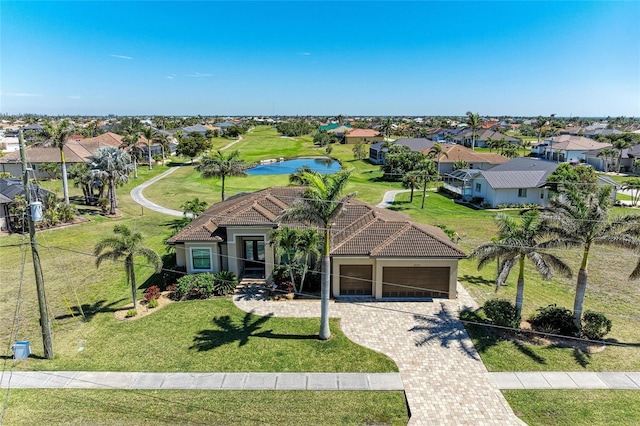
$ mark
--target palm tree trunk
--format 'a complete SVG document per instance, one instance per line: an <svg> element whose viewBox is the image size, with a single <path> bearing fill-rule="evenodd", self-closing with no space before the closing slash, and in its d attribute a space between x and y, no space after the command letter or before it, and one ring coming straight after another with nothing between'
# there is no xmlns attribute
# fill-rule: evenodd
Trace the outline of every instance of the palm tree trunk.
<svg viewBox="0 0 640 426"><path fill-rule="evenodd" d="M109 188L110 210L110 214L115 216L116 212L116 206L115 187L115 183L113 178L109 178Z"/></svg>
<svg viewBox="0 0 640 426"><path fill-rule="evenodd" d="M411 185L410 199L410 203L414 202L413 201L414 195L414 187L415 186Z"/></svg>
<svg viewBox="0 0 640 426"><path fill-rule="evenodd" d="M224 201L225 201L225 177L224 173L221 177L221 200Z"/></svg>
<svg viewBox="0 0 640 426"><path fill-rule="evenodd" d="M319 340L328 340L331 336L329 321L329 303L330 281L330 232L328 228L329 224L325 224L324 246L322 264L321 298L321 321L319 335Z"/></svg>
<svg viewBox="0 0 640 426"><path fill-rule="evenodd" d="M162 159L162 164L164 167L165 163L165 152L164 145L161 145Z"/></svg>
<svg viewBox="0 0 640 426"><path fill-rule="evenodd" d="M148 149L148 170L152 170L152 166L151 161L152 161L151 150L151 144L149 143L147 147Z"/></svg>
<svg viewBox="0 0 640 426"><path fill-rule="evenodd" d="M524 260L524 256L521 256L519 260L519 274L517 284L517 288L515 305L518 316L521 317L524 295L524 268L525 264Z"/></svg>
<svg viewBox="0 0 640 426"><path fill-rule="evenodd" d="M66 163L64 154L63 149L60 149L61 163L61 170L63 187L64 201L66 206L70 206L69 197L68 184Z"/></svg>
<svg viewBox="0 0 640 426"><path fill-rule="evenodd" d="M426 171L425 173L425 178L423 182L422 201L421 205L421 209L424 209L425 202L426 196L427 181L426 177Z"/></svg>
<svg viewBox="0 0 640 426"><path fill-rule="evenodd" d="M134 179L136 179L138 178L137 167L137 159L135 155L132 155L133 159L134 173Z"/></svg>
<svg viewBox="0 0 640 426"><path fill-rule="evenodd" d="M137 309L137 289L135 277L135 271L133 262L133 258L129 259L128 257L126 261L127 263L127 268L129 272L130 276L131 289L132 291L133 307L134 310Z"/></svg>
<svg viewBox="0 0 640 426"><path fill-rule="evenodd" d="M308 269L308 263L309 259L308 254L305 258L304 262L303 271L301 276L301 280L299 292L302 293L305 279Z"/></svg>
<svg viewBox="0 0 640 426"><path fill-rule="evenodd" d="M588 273L588 263L589 245L587 245L584 250L582 263L579 271L574 302L574 308L573 317L575 326L581 331L581 321L584 299L587 287Z"/></svg>

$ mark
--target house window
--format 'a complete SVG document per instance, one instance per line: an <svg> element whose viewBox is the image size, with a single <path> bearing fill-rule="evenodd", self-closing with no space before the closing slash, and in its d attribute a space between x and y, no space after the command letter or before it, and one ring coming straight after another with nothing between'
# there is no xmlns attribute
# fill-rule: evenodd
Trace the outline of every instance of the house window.
<svg viewBox="0 0 640 426"><path fill-rule="evenodd" d="M475 186L475 191L477 192L481 192L481 185L480 183L476 183Z"/></svg>
<svg viewBox="0 0 640 426"><path fill-rule="evenodd" d="M541 192L540 197L542 199L544 199L544 192Z"/></svg>
<svg viewBox="0 0 640 426"><path fill-rule="evenodd" d="M207 248L199 249L191 249L192 264L193 270L211 270L211 250Z"/></svg>
<svg viewBox="0 0 640 426"><path fill-rule="evenodd" d="M527 188L522 188L518 189L518 197L523 198L527 197Z"/></svg>

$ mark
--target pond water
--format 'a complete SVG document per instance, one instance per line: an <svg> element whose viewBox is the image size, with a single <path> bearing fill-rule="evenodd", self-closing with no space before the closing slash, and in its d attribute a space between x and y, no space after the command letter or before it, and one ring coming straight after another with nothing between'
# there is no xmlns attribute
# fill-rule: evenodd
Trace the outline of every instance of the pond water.
<svg viewBox="0 0 640 426"><path fill-rule="evenodd" d="M341 170L341 165L338 161L325 157L320 157L310 158L298 158L290 160L281 161L275 160L273 162L265 164L260 164L247 170L247 174L252 175L266 175L289 174L293 173L301 167L306 166L313 170L323 174L330 174L335 173Z"/></svg>

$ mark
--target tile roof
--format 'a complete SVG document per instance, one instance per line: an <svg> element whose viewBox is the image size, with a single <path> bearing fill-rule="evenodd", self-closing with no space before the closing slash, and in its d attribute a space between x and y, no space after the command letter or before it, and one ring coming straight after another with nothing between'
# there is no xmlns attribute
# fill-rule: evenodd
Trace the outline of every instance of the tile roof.
<svg viewBox="0 0 640 426"><path fill-rule="evenodd" d="M443 152L439 159L440 163L453 163L457 161L465 161L468 163L480 163L501 164L509 161L509 159L501 155L493 153L484 153L476 152L459 144L442 144Z"/></svg>
<svg viewBox="0 0 640 426"><path fill-rule="evenodd" d="M562 135L545 140L551 142L550 148L554 150L571 150L582 151L591 150L613 146L609 143L604 143L598 142L592 139L581 136L569 135Z"/></svg>
<svg viewBox="0 0 640 426"><path fill-rule="evenodd" d="M353 129L348 132L346 136L349 137L374 137L379 136L382 134L378 131L373 129Z"/></svg>
<svg viewBox="0 0 640 426"><path fill-rule="evenodd" d="M452 242L438 227L413 223L406 215L371 206L353 198L346 203L344 213L337 218L332 228L333 248L331 254L339 256L405 257L438 258L466 258L465 253ZM225 242L226 226L251 226L272 227L279 224L278 217L287 207L301 198L304 188L300 187L273 187L252 193L235 196L225 201L213 205L180 232L168 240L169 244L197 241ZM302 226L292 222L291 226Z"/></svg>

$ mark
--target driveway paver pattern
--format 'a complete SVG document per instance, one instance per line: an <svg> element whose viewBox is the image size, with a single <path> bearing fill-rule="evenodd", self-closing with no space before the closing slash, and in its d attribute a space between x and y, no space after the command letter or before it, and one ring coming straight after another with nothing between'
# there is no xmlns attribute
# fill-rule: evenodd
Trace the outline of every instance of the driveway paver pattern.
<svg viewBox="0 0 640 426"><path fill-rule="evenodd" d="M335 302L331 304L330 316L341 318L341 330L354 342L385 354L394 360L399 368L411 414L409 425L524 425L514 414L482 362L464 328L456 316L461 306L473 304L463 289L458 300L435 300L431 302ZM316 301L268 301L259 287L248 287L233 298L239 308L257 315L270 315L289 317L319 317L320 304Z"/></svg>

